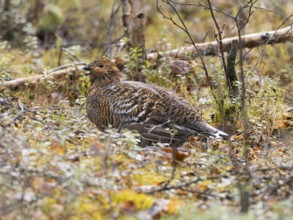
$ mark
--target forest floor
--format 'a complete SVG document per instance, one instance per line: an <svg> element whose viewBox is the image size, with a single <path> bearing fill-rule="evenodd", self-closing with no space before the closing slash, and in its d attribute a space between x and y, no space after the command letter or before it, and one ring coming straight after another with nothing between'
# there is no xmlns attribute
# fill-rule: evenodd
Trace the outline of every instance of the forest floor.
<svg viewBox="0 0 293 220"><path fill-rule="evenodd" d="M0 97L0 213L1 219L154 219L202 219L292 219L293 190L293 151L293 112L289 102L284 103L284 98L289 91L272 96L280 88L271 84L254 96L259 96L259 100L253 97L250 106L252 112L250 116L251 128L248 151L246 149L243 134L234 135L230 141L214 140L205 143L194 137L189 143L177 149L173 149L165 146L153 146L142 148L138 146L139 138L137 134L127 131L120 133L110 129L102 134L87 118L85 109L86 91L85 80L66 77L55 81L46 81L43 86L34 85L2 91ZM20 59L19 65L24 65L25 72L29 75L31 71L24 60L14 52L10 61L1 69L14 69L13 60ZM202 109L208 114L203 117L208 118L214 110L212 105L205 105ZM207 88L201 88L202 92L198 95L204 97L209 93ZM1 78L5 82L5 75ZM77 92L77 97L72 91Z"/></svg>

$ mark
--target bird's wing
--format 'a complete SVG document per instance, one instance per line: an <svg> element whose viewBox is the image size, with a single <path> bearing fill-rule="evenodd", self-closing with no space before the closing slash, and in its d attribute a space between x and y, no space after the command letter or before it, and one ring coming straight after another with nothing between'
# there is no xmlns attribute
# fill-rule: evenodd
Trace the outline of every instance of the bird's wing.
<svg viewBox="0 0 293 220"><path fill-rule="evenodd" d="M151 87L160 93L164 100L166 100L165 111L170 117L174 126L178 128L177 130L187 133L189 135L193 135L200 134L209 137L221 137L225 139L229 139L229 135L213 127L207 123L203 121L199 114L199 112L183 98L172 92L165 90L164 88L153 85Z"/></svg>
<svg viewBox="0 0 293 220"><path fill-rule="evenodd" d="M129 84L120 83L111 85L105 90L105 92L109 101L109 106L111 115L120 119L121 126L125 127L130 124L134 124L139 123L143 124L148 122L151 120L157 120L162 123L169 119L162 117L157 116L153 113L160 113L160 101L161 97L157 92L149 88L141 88L133 86Z"/></svg>
<svg viewBox="0 0 293 220"><path fill-rule="evenodd" d="M186 141L189 136L199 134L215 137L220 136L225 136L226 134L214 128L203 121L196 110L184 99L160 87L153 87L142 83L134 82L125 82L111 85L107 90L107 92L109 103L110 114L112 117L114 122L114 126L120 129L124 128L136 130L141 134L144 139L157 142L168 142L177 141L182 142Z"/></svg>
<svg viewBox="0 0 293 220"><path fill-rule="evenodd" d="M125 128L129 129L136 130L141 134L143 138L149 141L161 142L184 141L186 140L186 129L182 127L173 124L169 116L165 111L165 101L158 92L144 84L132 83L125 82L124 83L112 85L107 88L107 92L109 103L110 115L112 116L114 123L114 127L121 129Z"/></svg>

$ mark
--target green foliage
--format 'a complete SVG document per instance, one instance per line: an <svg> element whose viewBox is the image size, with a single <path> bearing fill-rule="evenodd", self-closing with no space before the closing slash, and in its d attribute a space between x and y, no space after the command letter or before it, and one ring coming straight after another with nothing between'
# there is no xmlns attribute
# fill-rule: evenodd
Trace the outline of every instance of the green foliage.
<svg viewBox="0 0 293 220"><path fill-rule="evenodd" d="M234 123L239 120L240 114L240 97L239 97L232 99L229 97L229 93L227 90L225 91L222 90L222 92L214 92L217 101L214 100L215 112L215 121L225 122L229 122Z"/></svg>
<svg viewBox="0 0 293 220"><path fill-rule="evenodd" d="M148 71L150 72L144 71L148 73L145 73L146 76L147 74L147 81L150 83L156 84L167 88L173 88L175 83L170 80L171 71L170 64L170 59L166 58L162 58L160 62L161 62L160 66L158 68Z"/></svg>
<svg viewBox="0 0 293 220"><path fill-rule="evenodd" d="M159 66L156 68L146 68L146 71L149 70L149 72L144 74L147 76L147 81L164 87L167 88L174 88L174 87L176 83L176 79L171 80L170 76L172 71L170 66L171 62L171 59L167 57L162 57L159 62ZM163 52L164 51L171 49L171 45L166 39L162 39L157 45L158 49L159 50ZM146 65L150 67L152 66L150 65Z"/></svg>
<svg viewBox="0 0 293 220"><path fill-rule="evenodd" d="M44 14L39 21L38 25L39 29L49 32L51 32L57 29L57 28L64 20L64 15L62 9L56 5L51 4L47 4L45 8L45 12Z"/></svg>
<svg viewBox="0 0 293 220"><path fill-rule="evenodd" d="M269 135L272 135L278 120L282 119L285 110L283 90L274 82L270 78L266 77L260 80L257 80L258 90L254 91L249 90L249 96L248 101L249 105L248 109L249 119L250 123L253 125L254 129L258 131L258 133Z"/></svg>
<svg viewBox="0 0 293 220"><path fill-rule="evenodd" d="M80 77L79 78L77 82L77 86L78 86L79 93L83 99L86 97L90 87L90 81L88 76L84 76L84 75Z"/></svg>
<svg viewBox="0 0 293 220"><path fill-rule="evenodd" d="M8 57L7 57L4 56L0 58L0 80L4 80L2 81L8 80L10 79L10 75L8 71L7 70L8 65L11 61L12 60Z"/></svg>
<svg viewBox="0 0 293 220"><path fill-rule="evenodd" d="M129 62L127 63L125 72L129 79L132 80L134 79L137 74L139 74L144 67L143 68L142 57L142 49L140 48L131 48L128 56L129 58Z"/></svg>

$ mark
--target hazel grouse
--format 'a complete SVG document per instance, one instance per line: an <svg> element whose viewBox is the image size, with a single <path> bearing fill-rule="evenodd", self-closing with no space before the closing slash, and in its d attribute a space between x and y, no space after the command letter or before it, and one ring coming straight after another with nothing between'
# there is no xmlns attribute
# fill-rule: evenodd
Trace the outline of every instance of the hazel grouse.
<svg viewBox="0 0 293 220"><path fill-rule="evenodd" d="M202 120L197 110L185 100L174 93L158 86L132 81L120 81L120 72L114 63L110 61L107 57L103 56L95 60L84 67L84 70L89 71L90 75L91 87L87 99L86 109L89 119L102 131L111 126L120 130L124 128L137 131L141 134L142 145L146 145L152 142L157 142L168 143L172 146L180 146L189 139L187 137L200 134L209 137L217 137L228 138L227 134L211 126Z"/></svg>

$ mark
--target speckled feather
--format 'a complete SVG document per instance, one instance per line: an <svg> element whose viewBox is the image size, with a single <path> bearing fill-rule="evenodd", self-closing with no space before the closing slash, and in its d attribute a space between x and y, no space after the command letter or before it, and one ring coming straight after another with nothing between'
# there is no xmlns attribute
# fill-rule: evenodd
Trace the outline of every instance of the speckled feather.
<svg viewBox="0 0 293 220"><path fill-rule="evenodd" d="M143 143L154 142L160 142L169 143L175 145L179 145L187 141L188 137L192 135L202 134L206 136L227 138L229 136L221 131L214 128L203 121L196 109L185 100L174 93L158 86L131 81L120 81L120 72L116 66L107 57L101 57L84 67L84 69L90 71L90 78L92 85L88 95L86 108L89 119L102 131L111 126L120 130L125 128L138 131L141 134Z"/></svg>

